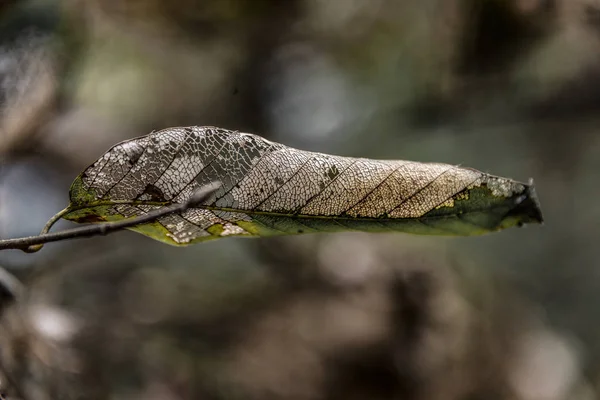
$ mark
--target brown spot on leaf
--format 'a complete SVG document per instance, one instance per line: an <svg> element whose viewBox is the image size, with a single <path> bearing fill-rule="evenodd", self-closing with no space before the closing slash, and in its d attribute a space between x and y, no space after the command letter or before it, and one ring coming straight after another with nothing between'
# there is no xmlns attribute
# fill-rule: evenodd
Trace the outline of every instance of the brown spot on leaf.
<svg viewBox="0 0 600 400"><path fill-rule="evenodd" d="M148 184L144 190L144 194L148 194L151 198L151 201L165 201L165 199L164 195L160 189L154 185L152 184Z"/></svg>

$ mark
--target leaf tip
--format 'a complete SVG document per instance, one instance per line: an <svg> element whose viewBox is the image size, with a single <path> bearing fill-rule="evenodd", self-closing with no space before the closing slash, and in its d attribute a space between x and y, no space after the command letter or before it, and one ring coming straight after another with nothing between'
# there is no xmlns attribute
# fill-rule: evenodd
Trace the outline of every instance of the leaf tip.
<svg viewBox="0 0 600 400"><path fill-rule="evenodd" d="M510 211L509 215L518 218L520 226L525 224L532 223L543 224L544 220L540 204L534 184L533 179L529 179L529 181L521 195L515 199L515 207Z"/></svg>

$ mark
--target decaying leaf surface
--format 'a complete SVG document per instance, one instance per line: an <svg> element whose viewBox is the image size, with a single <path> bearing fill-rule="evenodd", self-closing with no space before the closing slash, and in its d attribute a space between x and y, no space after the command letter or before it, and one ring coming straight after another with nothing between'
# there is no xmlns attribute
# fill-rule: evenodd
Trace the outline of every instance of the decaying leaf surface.
<svg viewBox="0 0 600 400"><path fill-rule="evenodd" d="M117 144L78 177L71 186L69 212L64 218L78 222L114 221L141 215L157 208L186 201L197 188L219 180L221 186L210 199L179 214L167 215L150 224L135 226L132 230L173 245L185 245L226 236L262 236L351 230L377 232L398 231L419 234L446 235L476 235L527 223L542 223L542 216L533 186L508 179L489 175L476 170L443 164L343 157L299 150L275 143L255 135L211 127L186 127L166 129Z"/></svg>

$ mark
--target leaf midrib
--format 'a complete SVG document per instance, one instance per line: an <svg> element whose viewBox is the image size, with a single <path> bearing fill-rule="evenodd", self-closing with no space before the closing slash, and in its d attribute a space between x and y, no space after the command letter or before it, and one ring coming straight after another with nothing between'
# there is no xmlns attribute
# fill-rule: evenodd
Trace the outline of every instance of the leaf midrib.
<svg viewBox="0 0 600 400"><path fill-rule="evenodd" d="M483 208L471 209L461 212L427 216L425 215L433 210L430 210L420 217L392 218L360 217L340 216L329 216L301 214L292 214L280 212L253 210L248 210L226 207L222 207L206 205L199 205L189 208L202 209L212 211L218 211L236 213L248 215L259 215L284 218L313 219L330 220L367 221L390 222L425 219L442 219L460 215L466 215L481 212L487 212L502 208L506 208L507 204L495 204ZM85 205L78 205L73 208L69 207L69 212L95 208L95 207L125 205L137 206L141 205L166 207L177 203L167 202L137 201L115 200L110 201L106 201Z"/></svg>

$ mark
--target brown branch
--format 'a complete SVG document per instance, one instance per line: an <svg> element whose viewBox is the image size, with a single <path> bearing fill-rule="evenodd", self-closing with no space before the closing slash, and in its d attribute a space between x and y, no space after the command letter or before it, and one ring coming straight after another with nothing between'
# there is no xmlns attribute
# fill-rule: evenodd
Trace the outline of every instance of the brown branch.
<svg viewBox="0 0 600 400"><path fill-rule="evenodd" d="M90 237L104 235L127 228L151 222L163 216L174 213L180 213L205 201L220 187L220 183L214 183L202 187L196 190L185 203L174 204L157 210L151 211L143 215L133 218L120 221L88 225L81 227L65 230L53 233L43 233L39 235L12 239L0 240L0 250L11 249L18 249L28 252L34 252L39 250L46 243L72 239Z"/></svg>

